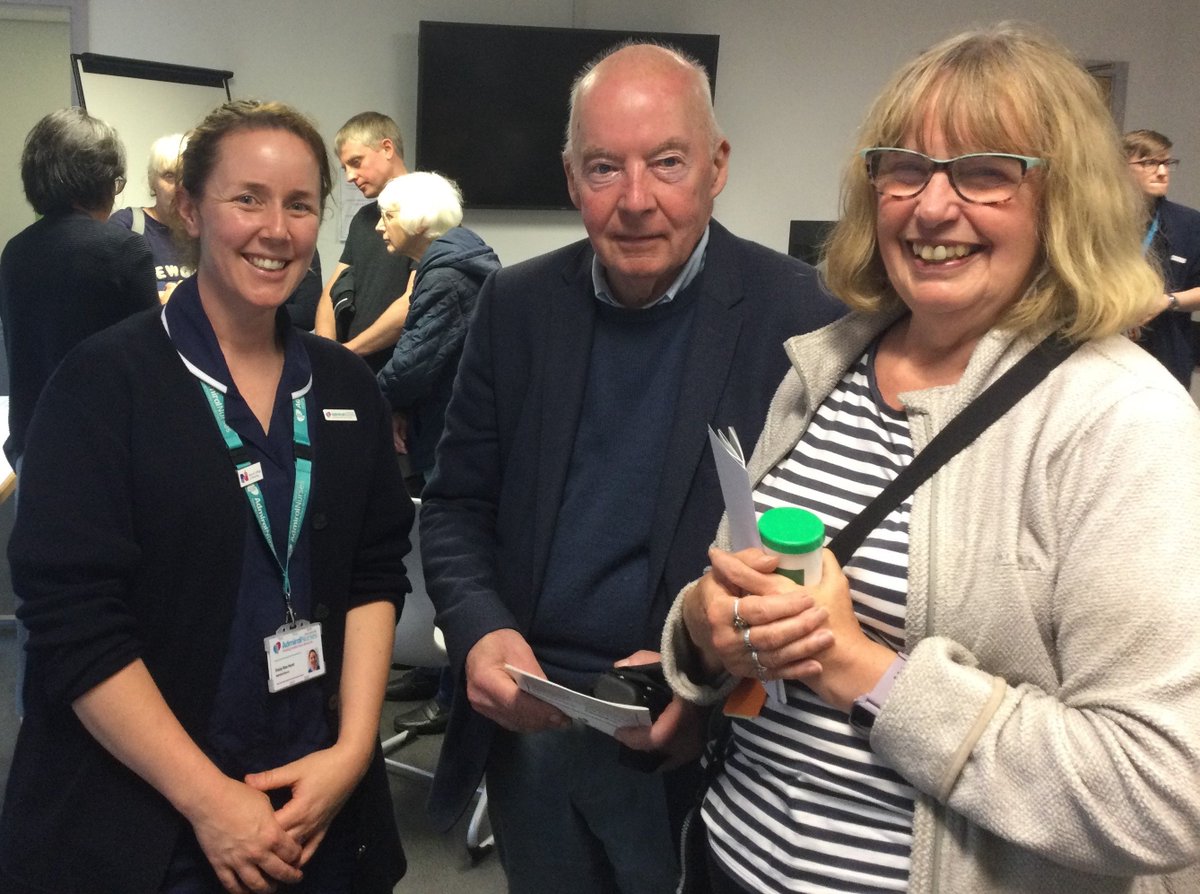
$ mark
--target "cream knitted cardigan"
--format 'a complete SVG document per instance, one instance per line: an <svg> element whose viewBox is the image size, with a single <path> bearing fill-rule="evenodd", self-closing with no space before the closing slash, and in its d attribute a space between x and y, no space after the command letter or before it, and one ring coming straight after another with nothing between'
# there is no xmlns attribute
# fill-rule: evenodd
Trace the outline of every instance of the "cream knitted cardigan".
<svg viewBox="0 0 1200 894"><path fill-rule="evenodd" d="M1122 337L1089 342L915 493L910 523L906 643L910 656L873 728L871 748L918 789L909 891L921 894L1099 894L1170 891L1160 874L1200 860L1200 549L1193 534L1200 520L1200 414L1188 396L1155 360ZM889 318L851 316L786 344L793 365L777 392L749 468L756 483L794 447L814 411ZM902 395L917 451L969 401L1032 347L1033 340L994 330L980 341L959 383ZM681 668L687 649L677 598L663 634L664 664L675 690L693 702L712 702L720 691L693 683ZM723 520L716 545L728 543Z"/></svg>

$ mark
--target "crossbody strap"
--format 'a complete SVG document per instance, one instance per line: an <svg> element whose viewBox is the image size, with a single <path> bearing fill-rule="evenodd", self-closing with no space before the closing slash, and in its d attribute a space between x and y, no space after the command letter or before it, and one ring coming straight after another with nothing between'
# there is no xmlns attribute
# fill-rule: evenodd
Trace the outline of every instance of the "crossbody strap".
<svg viewBox="0 0 1200 894"><path fill-rule="evenodd" d="M831 540L828 546L843 567L871 531L875 529L890 512L952 457L975 441L981 433L1002 416L1079 347L1079 343L1068 342L1053 334L1044 339L958 413L874 500ZM715 777L721 772L732 743L732 724L720 711L713 711L710 721L711 727L705 751L703 777L698 798L685 826L683 847L685 855L699 846L695 841L688 842L687 827L698 823L700 806Z"/></svg>
<svg viewBox="0 0 1200 894"><path fill-rule="evenodd" d="M1079 347L1079 342L1067 342L1055 333L1048 336L995 381L952 419L874 499L831 540L828 546L843 567L870 532L877 528L890 512L956 454L974 442L984 430L1001 417Z"/></svg>

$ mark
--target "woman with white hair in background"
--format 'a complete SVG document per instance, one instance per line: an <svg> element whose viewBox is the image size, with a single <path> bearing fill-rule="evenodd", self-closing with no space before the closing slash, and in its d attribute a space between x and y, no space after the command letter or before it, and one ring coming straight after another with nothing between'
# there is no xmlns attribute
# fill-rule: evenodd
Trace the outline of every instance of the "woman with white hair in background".
<svg viewBox="0 0 1200 894"><path fill-rule="evenodd" d="M494 252L476 233L460 225L463 218L460 193L456 185L437 173L415 172L391 180L379 194L380 220L377 226L391 252L406 255L418 263L405 328L390 359L377 376L381 387L397 416L396 440L398 452L408 452L411 468L409 487L415 497L434 468L434 451L444 424L444 418L468 325L480 289L487 276L502 265Z"/></svg>
<svg viewBox="0 0 1200 894"><path fill-rule="evenodd" d="M393 411L395 447L398 453L407 453L410 468L406 480L411 495L418 497L434 469L436 447L445 424L445 416L471 316L481 287L489 274L501 266L497 255L472 231L462 226L462 197L457 185L436 173L414 172L391 180L379 194L380 219L376 229L382 234L390 253L402 253L417 262L405 327L392 356L376 377ZM452 690L449 672L422 668L415 673L439 679L436 696L394 718L394 730L414 735L443 733L448 719Z"/></svg>
<svg viewBox="0 0 1200 894"><path fill-rule="evenodd" d="M159 301L165 302L177 284L194 272L190 267L181 263L180 252L171 233L171 222L174 216L173 203L181 156L188 140L185 134L176 133L159 137L151 146L147 169L148 186L155 205L147 207L126 207L115 212L110 219L124 227L144 236L150 246L154 262Z"/></svg>

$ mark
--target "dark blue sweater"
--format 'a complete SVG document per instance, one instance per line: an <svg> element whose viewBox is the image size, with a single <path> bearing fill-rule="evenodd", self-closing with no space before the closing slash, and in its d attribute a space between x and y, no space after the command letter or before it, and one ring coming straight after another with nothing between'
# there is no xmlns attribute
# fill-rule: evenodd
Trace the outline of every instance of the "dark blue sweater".
<svg viewBox="0 0 1200 894"><path fill-rule="evenodd" d="M645 641L654 593L649 576L649 542L663 464L679 391L701 276L670 303L636 311L599 304L590 356L586 390L546 576L529 638L549 679L587 692L595 675L638 649L658 647Z"/></svg>

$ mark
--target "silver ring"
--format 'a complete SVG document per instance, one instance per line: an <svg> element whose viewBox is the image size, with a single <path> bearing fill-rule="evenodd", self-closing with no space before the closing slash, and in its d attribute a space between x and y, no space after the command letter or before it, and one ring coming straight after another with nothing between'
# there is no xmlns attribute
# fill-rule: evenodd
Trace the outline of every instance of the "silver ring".
<svg viewBox="0 0 1200 894"><path fill-rule="evenodd" d="M767 669L761 664L756 650L751 649L750 655L752 660L757 678L761 681L766 680Z"/></svg>
<svg viewBox="0 0 1200 894"><path fill-rule="evenodd" d="M743 642L747 650L753 654L754 650L750 637L751 633L751 628L747 625L743 630L743 634L742 636Z"/></svg>
<svg viewBox="0 0 1200 894"><path fill-rule="evenodd" d="M739 609L740 597L734 599L733 612L733 625L735 629L744 630L748 629L750 625L741 617Z"/></svg>

